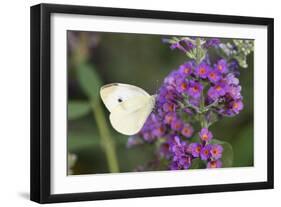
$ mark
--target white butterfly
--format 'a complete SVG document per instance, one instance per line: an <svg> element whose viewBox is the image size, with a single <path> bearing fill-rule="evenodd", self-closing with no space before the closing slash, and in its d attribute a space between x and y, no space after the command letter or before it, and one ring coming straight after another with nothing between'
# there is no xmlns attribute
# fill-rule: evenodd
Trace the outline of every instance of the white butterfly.
<svg viewBox="0 0 281 207"><path fill-rule="evenodd" d="M113 83L102 86L100 90L100 95L103 102L107 108L111 112L109 117L113 128L120 133L127 135L131 135L135 134L139 132L143 126L146 120L152 111L154 107L155 103L155 95L150 95L145 91L139 87L127 84L117 83Z"/></svg>

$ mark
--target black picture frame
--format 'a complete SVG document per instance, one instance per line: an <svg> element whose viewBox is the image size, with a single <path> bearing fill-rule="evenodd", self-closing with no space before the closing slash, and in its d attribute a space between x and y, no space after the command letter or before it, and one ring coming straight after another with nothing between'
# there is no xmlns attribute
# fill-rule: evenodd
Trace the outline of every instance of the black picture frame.
<svg viewBox="0 0 281 207"><path fill-rule="evenodd" d="M44 4L40 4L31 7L31 60L31 150L30 199L36 202L43 203L64 202L94 200L157 196L203 193L231 191L251 190L260 189L271 189L274 185L274 145L273 147L274 125L274 73L273 68L274 58L274 51L273 47L274 41L274 19L268 18L221 15L188 13L146 10L95 7L66 5ZM267 101L268 104L267 109L268 116L267 125L268 129L267 140L267 181L263 182L256 182L232 184L207 185L201 186L160 188L116 191L76 193L72 194L51 194L50 172L51 168L50 151L51 145L50 141L51 119L51 95L50 86L51 77L50 64L51 52L50 37L51 27L50 16L54 13L59 13L123 17L143 18L203 22L211 22L254 25L262 25L267 26L267 39L268 43L267 53L268 63L267 67L268 79L267 90L268 94Z"/></svg>

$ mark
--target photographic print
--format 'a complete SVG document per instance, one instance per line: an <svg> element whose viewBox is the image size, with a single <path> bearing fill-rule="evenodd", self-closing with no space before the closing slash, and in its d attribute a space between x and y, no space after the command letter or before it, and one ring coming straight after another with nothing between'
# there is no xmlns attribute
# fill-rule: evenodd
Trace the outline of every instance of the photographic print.
<svg viewBox="0 0 281 207"><path fill-rule="evenodd" d="M272 18L251 17L113 8L47 4L31 6L31 160L30 187L31 200L41 203L80 201L217 192L236 191L273 188L274 178L273 128L274 124L273 87L273 34L274 23Z"/></svg>
<svg viewBox="0 0 281 207"><path fill-rule="evenodd" d="M245 39L196 36L176 36L144 34L85 31L67 30L67 105L68 109L67 122L67 131L68 175L95 174L133 172L186 170L187 175L190 170L210 170L218 168L250 167L254 166L254 69L254 56L255 48L253 39Z"/></svg>

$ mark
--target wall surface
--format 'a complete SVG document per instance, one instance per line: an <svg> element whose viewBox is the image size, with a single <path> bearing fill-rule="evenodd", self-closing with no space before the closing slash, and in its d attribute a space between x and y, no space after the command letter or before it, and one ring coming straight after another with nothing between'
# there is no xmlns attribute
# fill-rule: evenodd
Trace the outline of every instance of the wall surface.
<svg viewBox="0 0 281 207"><path fill-rule="evenodd" d="M1 97L0 106L0 139L2 144L0 150L1 163L0 178L0 193L1 197L0 202L0 206L36 206L37 204L28 200L29 196L29 101L30 94L29 88L29 6L39 3L62 3L98 6L105 6L144 9L165 10L189 12L212 13L251 16L256 16L271 17L275 18L275 107L275 186L275 190L266 190L242 192L220 193L207 194L146 198L116 200L112 201L103 201L72 203L55 204L54 206L136 206L150 206L154 205L163 206L175 206L179 205L198 206L225 206L229 207L236 206L263 206L280 201L281 189L281 178L280 180L281 166L280 162L281 154L279 147L281 143L279 138L281 134L281 127L279 126L281 114L280 110L281 98L279 93L281 90L281 82L276 78L281 76L279 58L281 55L280 49L281 25L281 19L280 6L277 1L254 1L236 0L232 2L228 1L214 0L189 1L185 0L161 1L141 0L143 1L129 0L118 1L116 0L98 1L83 0L77 1L73 0L65 1L34 1L2 1L0 16L1 14L0 52L1 62L0 91Z"/></svg>

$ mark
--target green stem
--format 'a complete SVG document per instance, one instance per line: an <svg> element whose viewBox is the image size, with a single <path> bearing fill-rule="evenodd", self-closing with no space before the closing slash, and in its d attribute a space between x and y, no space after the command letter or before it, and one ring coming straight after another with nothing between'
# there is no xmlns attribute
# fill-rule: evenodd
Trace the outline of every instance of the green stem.
<svg viewBox="0 0 281 207"><path fill-rule="evenodd" d="M200 38L196 38L196 63L199 64L200 63L200 59L199 52L201 46L200 42Z"/></svg>
<svg viewBox="0 0 281 207"><path fill-rule="evenodd" d="M110 172L113 173L119 172L119 168L116 154L115 145L113 140L110 135L110 133L107 127L107 125L103 111L99 102L96 102L91 104L92 106L93 114L96 120L98 128L101 138L101 143L104 149L106 156L109 169Z"/></svg>
<svg viewBox="0 0 281 207"><path fill-rule="evenodd" d="M203 89L201 94L200 101L200 111L203 113L201 113L199 118L200 118L201 129L202 128L206 128L208 127L207 124L205 117L205 104Z"/></svg>

